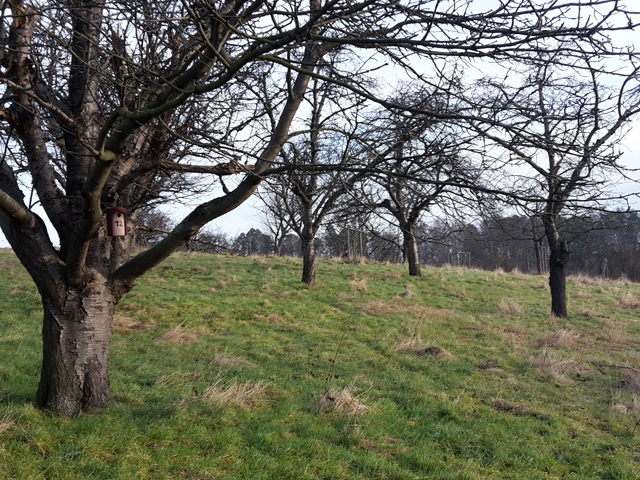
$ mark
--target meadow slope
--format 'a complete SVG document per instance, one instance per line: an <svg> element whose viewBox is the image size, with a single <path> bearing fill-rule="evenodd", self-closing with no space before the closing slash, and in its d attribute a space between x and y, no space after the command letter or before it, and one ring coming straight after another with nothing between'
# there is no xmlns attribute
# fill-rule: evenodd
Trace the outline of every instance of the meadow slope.
<svg viewBox="0 0 640 480"><path fill-rule="evenodd" d="M568 287L570 319L550 318L547 279L537 276L447 268L424 268L422 278L409 278L403 266L380 264L351 265L323 259L318 265L318 283L311 287L300 283L301 263L298 259L177 254L142 278L117 309L111 355L113 405L104 411L86 412L74 420L51 417L33 407L40 366L41 305L36 288L10 251L2 250L0 262L0 479L637 479L640 472L640 284L571 277Z"/></svg>

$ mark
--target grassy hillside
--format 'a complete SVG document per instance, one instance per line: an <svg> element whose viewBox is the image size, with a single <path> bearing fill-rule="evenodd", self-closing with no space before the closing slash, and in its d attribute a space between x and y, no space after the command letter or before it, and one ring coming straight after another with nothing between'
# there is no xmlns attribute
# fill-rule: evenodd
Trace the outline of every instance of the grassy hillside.
<svg viewBox="0 0 640 480"><path fill-rule="evenodd" d="M310 288L300 284L301 262L286 258L235 258L201 255L176 255L141 279L118 309L112 345L112 392L116 403L106 411L88 412L73 420L50 418L33 407L40 366L40 306L36 288L10 252L1 251L0 262L0 479L45 479L640 479L640 372L622 366L640 368L640 285L583 278L568 281L570 320L550 318L548 285L542 277L470 270L424 268L424 277L411 280L400 265L350 265L323 260L318 264L318 284Z"/></svg>

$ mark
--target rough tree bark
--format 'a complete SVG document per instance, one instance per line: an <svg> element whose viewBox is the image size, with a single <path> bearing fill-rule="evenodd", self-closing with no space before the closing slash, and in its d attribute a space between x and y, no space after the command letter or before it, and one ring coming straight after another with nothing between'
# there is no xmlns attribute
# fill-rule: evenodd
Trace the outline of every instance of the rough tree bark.
<svg viewBox="0 0 640 480"><path fill-rule="evenodd" d="M549 279L550 290L552 299L552 304L551 308L552 312L556 317L567 318L568 316L566 286L566 270L570 257L570 252L564 240L556 237L550 244Z"/></svg>
<svg viewBox="0 0 640 480"><path fill-rule="evenodd" d="M412 276L418 277L422 276L418 250L418 245L414 230L413 225L402 225L403 237L403 250L405 253L405 260L408 264L409 270L409 275Z"/></svg>
<svg viewBox="0 0 640 480"><path fill-rule="evenodd" d="M303 263L303 267L302 282L309 285L316 281L316 268L317 260L314 243L314 236L310 235L303 235L302 241Z"/></svg>
<svg viewBox="0 0 640 480"><path fill-rule="evenodd" d="M147 103L134 112L116 106L106 119L101 101L105 93L98 85L110 72L99 71L103 4L79 1L71 10L70 57L67 98L56 97L31 60L32 37L40 17L17 0L11 3L13 21L1 78L8 88L10 108L0 109L0 120L8 123L14 136L23 146L26 163L41 202L60 239L60 248L54 248L44 223L27 207L16 176L6 161L0 164L0 226L22 264L27 268L41 294L44 312L42 370L36 401L39 407L64 416L76 416L84 407L102 407L110 403L109 351L115 307L124 294L132 289L136 279L193 237L203 225L243 203L256 189L263 173L278 155L305 93L311 75L323 51L313 41L300 49L306 71L297 73L272 131L254 166L221 170L219 166L179 165L163 159L176 141L167 125L173 112L199 91L200 82L212 74L212 58L223 58L225 82L256 57L251 48L235 60L224 59L224 38L232 23L243 21L237 14L245 0L228 0L216 13L216 20L200 21L200 34L209 36L190 56L191 65L176 69L171 86L152 80L152 86L143 95ZM134 196L136 185L150 172L173 170L214 175L250 172L233 191L199 206L159 243L130 261L131 233L121 239L106 236L103 210L116 205L129 207L132 221L140 199ZM47 145L47 127L59 133L60 157L53 164ZM304 35L314 30L308 25L299 30ZM263 48L265 54L277 47L276 43ZM318 0L311 1L313 11L319 8ZM163 120L148 127L159 116Z"/></svg>
<svg viewBox="0 0 640 480"><path fill-rule="evenodd" d="M65 298L54 302L43 297L44 316L43 327L43 363L40 382L36 398L37 405L65 416L74 416L79 408L92 407L105 407L111 400L109 374L109 354L111 335L111 329L117 297L102 278L90 284L78 291L74 290L69 291Z"/></svg>

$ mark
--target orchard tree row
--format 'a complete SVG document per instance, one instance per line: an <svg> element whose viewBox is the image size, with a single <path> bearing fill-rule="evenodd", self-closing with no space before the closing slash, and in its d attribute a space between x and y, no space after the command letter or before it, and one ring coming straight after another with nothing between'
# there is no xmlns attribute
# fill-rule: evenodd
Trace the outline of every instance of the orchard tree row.
<svg viewBox="0 0 640 480"><path fill-rule="evenodd" d="M0 19L0 61L2 156L0 167L0 228L39 289L43 305L43 361L36 403L63 416L75 416L85 407L99 408L110 403L109 350L115 305L134 287L136 279L192 240L209 221L232 212L265 184L299 206L299 217L289 225L302 239L305 281L315 275L314 238L334 205L355 201L359 209L383 210L401 226L405 254L419 275L416 229L421 212L447 197L441 208L492 208L496 197L537 215L548 243L552 309L557 316L567 316L564 283L570 251L556 221L578 207L600 208L617 199L610 188L621 172L619 141L639 109L639 54L627 39L640 22L640 13L617 0L392 1L296 0L12 0L4 2ZM131 257L140 212L170 201L193 205L189 212L148 249ZM106 226L106 211L126 213L129 233L115 235Z"/></svg>

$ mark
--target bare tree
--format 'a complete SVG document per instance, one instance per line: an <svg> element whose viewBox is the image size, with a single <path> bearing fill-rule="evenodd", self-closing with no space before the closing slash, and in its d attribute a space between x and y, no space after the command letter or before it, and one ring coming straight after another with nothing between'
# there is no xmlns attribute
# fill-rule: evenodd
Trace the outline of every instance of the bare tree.
<svg viewBox="0 0 640 480"><path fill-rule="evenodd" d="M261 191L257 194L261 200L263 205L262 211L263 215L261 222L264 227L270 232L274 240L274 251L275 255L282 256L282 247L286 238L292 231L290 224L287 220L292 212L289 209L289 196L288 183L280 181L274 181L272 182L263 182Z"/></svg>
<svg viewBox="0 0 640 480"><path fill-rule="evenodd" d="M473 169L460 156L460 144L463 140L461 132L452 125L438 120L431 115L411 113L394 109L394 111L375 111L359 136L365 144L364 155L376 158L375 167L357 193L357 201L370 211L381 210L391 215L402 235L402 251L411 276L421 276L421 272L416 227L423 217L424 213L439 203L444 204L443 198L454 189L450 185L468 183L473 179ZM391 102L397 105L404 105L407 110L418 110L453 114L455 109L450 96L454 94L455 86L450 82L432 92L407 84Z"/></svg>
<svg viewBox="0 0 640 480"><path fill-rule="evenodd" d="M559 226L560 215L570 216L581 211L602 210L625 201L628 196L614 192L612 188L618 180L626 177L628 173L620 162L620 140L631 119L640 112L639 70L631 56L631 73L613 75L608 86L599 78L605 75L599 60L585 54L571 66L559 65L543 54L520 78L523 82L487 80L481 84L485 87L478 102L482 113L494 112L494 122L474 123L474 127L490 145L484 158L485 170L491 173L497 189L503 189L517 206L540 218L550 250L549 268L553 315L567 318L566 270L570 257L568 243Z"/></svg>
<svg viewBox="0 0 640 480"><path fill-rule="evenodd" d="M0 81L4 88L0 113L4 144L0 173L0 228L41 292L43 304L43 360L37 405L62 415L74 416L84 407L102 407L110 402L109 371L110 329L116 304L134 285L136 279L183 245L210 221L233 210L252 195L284 145L311 78L338 83L367 99L379 99L380 95L364 81L376 72L363 61L374 53L418 76L417 60L436 69L457 58L492 58L502 62L522 62L541 52L557 52L571 40L575 47L563 51L564 59L583 51L606 52L605 34L608 29L632 29L637 21L614 0L581 0L579 15L574 15L574 0L510 0L493 8L471 7L471 2L438 2L415 0L394 2L311 0L307 3L256 0L184 1L169 0L33 1L5 1L0 30L8 33L2 43ZM137 209L190 192L198 204L165 238L141 254L129 258L133 235L109 237L104 225L104 211L112 207L126 208L132 220ZM357 62L326 77L319 69L330 52L369 50L370 54L351 57ZM281 99L272 112L265 112L259 99L265 86L285 85ZM60 240L55 247L43 220L32 209L40 204ZM32 192L25 197L20 181L27 175ZM240 178L229 187L221 178L235 175ZM263 129L268 115L275 119L274 128ZM215 199L208 194L215 185L222 191Z"/></svg>
<svg viewBox="0 0 640 480"><path fill-rule="evenodd" d="M344 175L340 170L344 167L352 168L355 164L350 155L353 133L357 129L358 115L357 110L362 102L330 83L324 83L314 80L308 96L311 113L306 129L287 142L280 153L281 161L280 169L286 169L286 173L268 182L269 210L274 213L276 207L280 208L281 219L300 237L303 261L302 282L310 284L315 281L317 259L315 249L316 236L326 218L343 195L353 188L354 184L368 172L364 168L356 173Z"/></svg>

